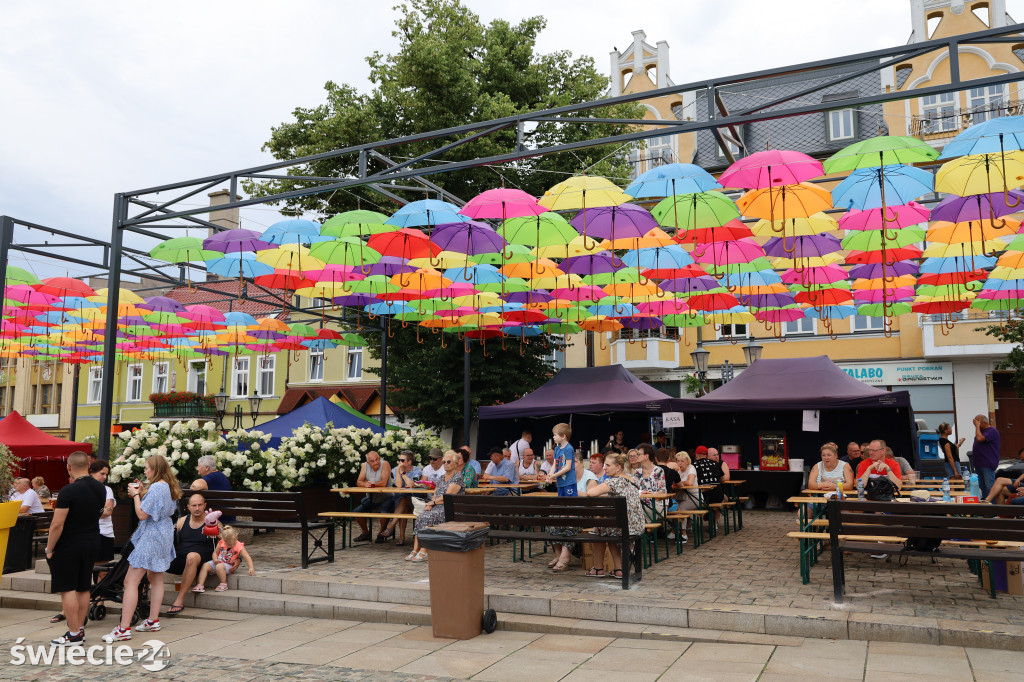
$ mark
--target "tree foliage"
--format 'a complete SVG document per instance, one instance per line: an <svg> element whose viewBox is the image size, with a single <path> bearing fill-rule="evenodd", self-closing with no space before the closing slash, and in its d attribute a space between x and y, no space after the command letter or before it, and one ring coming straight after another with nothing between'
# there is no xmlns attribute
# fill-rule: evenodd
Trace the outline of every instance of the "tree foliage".
<svg viewBox="0 0 1024 682"><path fill-rule="evenodd" d="M351 146L581 102L604 98L609 80L598 71L590 57L575 57L567 50L538 55L534 44L547 22L541 17L527 18L515 25L501 18L486 25L458 0L407 0L399 6L394 35L401 41L395 54L374 53L368 57L372 90L365 94L350 85L327 82L325 103L293 110L294 119L274 128L263 148L283 161ZM482 167L430 176L431 181L464 200L504 183L539 196L550 186L580 171L622 179L627 175L627 148L607 145L517 162L500 168ZM614 124L545 122L527 128L523 142L528 147L554 145L627 132L628 126ZM316 211L326 216L356 207L357 201L380 205L382 196L364 187L352 191L309 195L289 201L286 212ZM471 141L415 167L509 153L517 147L515 126ZM291 170L290 174L324 177L357 177L357 154L322 159ZM398 162L428 152L456 139L448 137L392 146L381 151ZM318 184L296 180L249 182L244 188L253 195L262 196ZM583 112L586 117L641 118L642 108L632 104ZM371 160L369 174L386 168L383 162ZM426 195L404 194L406 199L421 199Z"/></svg>
<svg viewBox="0 0 1024 682"><path fill-rule="evenodd" d="M1006 357L1000 364L1000 369L1012 370L1011 383L1019 399L1024 400L1024 320L1010 320L1003 326L996 325L976 328L976 331L984 331L986 335L992 336L1005 343L1011 343L1015 344Z"/></svg>
<svg viewBox="0 0 1024 682"><path fill-rule="evenodd" d="M462 445L463 427L465 342L452 335L445 334L443 348L437 335L421 331L418 340L415 327L392 322L391 331L395 335L388 339L387 381L388 385L387 405L398 414L439 431L448 428L453 428L453 443ZM553 349L562 347L559 338L549 338L546 345L542 337L536 337L520 345L519 341L506 338L503 351L501 339L490 339L483 344L478 340L469 340L470 370L471 414L475 415L477 407L514 401L543 384L552 376L554 369L548 358ZM368 334L364 331L363 335L368 339L371 357L381 359L380 334ZM367 367L364 371L380 376L380 367Z"/></svg>

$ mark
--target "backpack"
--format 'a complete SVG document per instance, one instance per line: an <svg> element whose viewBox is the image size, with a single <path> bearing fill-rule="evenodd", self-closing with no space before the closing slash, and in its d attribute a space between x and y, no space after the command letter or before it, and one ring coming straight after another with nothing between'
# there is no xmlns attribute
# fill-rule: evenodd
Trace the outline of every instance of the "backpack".
<svg viewBox="0 0 1024 682"><path fill-rule="evenodd" d="M896 486L886 477L878 476L869 479L865 488L865 495L867 500L874 501L894 501L896 496Z"/></svg>

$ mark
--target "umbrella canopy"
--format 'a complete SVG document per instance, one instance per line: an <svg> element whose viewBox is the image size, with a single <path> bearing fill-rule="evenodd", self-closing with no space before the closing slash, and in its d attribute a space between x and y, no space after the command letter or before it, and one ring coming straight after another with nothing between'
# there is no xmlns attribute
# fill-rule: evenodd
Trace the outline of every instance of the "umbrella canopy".
<svg viewBox="0 0 1024 682"><path fill-rule="evenodd" d="M736 188L755 189L797 184L820 176L824 173L821 162L800 152L789 150L767 150L753 153L731 164L721 176L719 180L724 187Z"/></svg>

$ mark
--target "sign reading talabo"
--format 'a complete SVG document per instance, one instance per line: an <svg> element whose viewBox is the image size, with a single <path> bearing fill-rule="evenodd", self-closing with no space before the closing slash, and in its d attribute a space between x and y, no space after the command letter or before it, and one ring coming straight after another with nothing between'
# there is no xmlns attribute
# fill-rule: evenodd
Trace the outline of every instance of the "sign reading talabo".
<svg viewBox="0 0 1024 682"><path fill-rule="evenodd" d="M953 384L952 364L948 362L900 361L888 361L886 362L847 364L840 365L841 369L852 377L866 384L886 386L925 385Z"/></svg>

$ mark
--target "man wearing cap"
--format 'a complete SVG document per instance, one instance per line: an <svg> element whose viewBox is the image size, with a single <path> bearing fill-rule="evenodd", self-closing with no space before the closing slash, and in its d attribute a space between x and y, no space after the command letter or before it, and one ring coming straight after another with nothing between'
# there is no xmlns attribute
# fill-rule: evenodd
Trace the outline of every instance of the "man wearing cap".
<svg viewBox="0 0 1024 682"><path fill-rule="evenodd" d="M442 456L442 452L440 448L432 448L429 453L429 465L422 467L422 476L420 480L429 481L436 483L444 477L444 470L441 462Z"/></svg>

